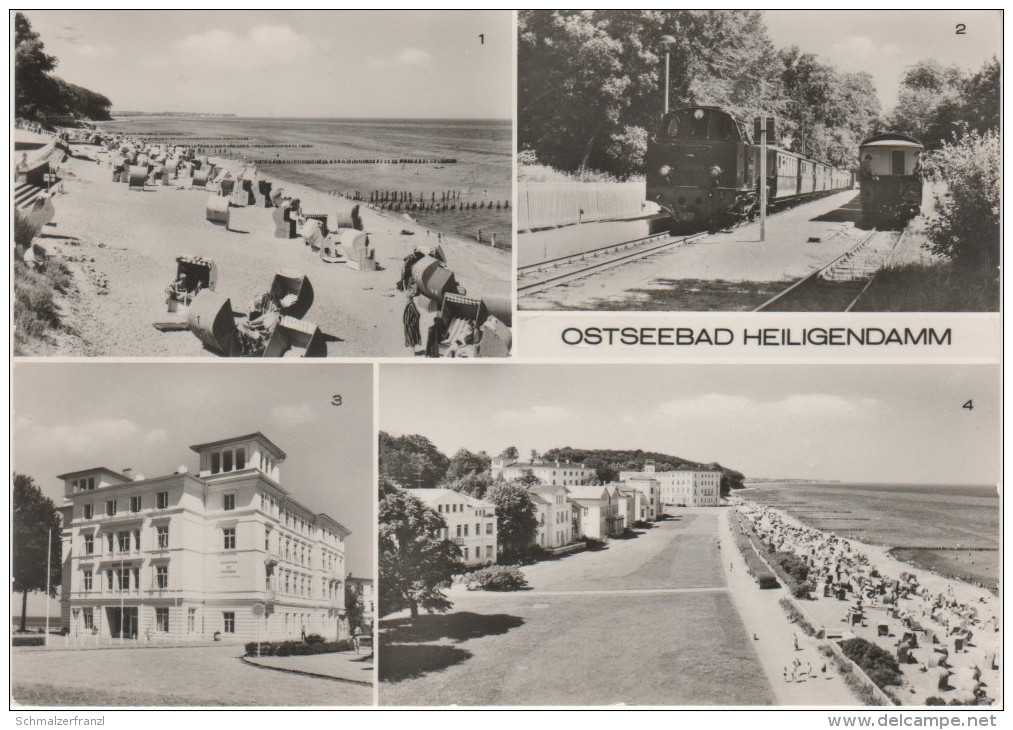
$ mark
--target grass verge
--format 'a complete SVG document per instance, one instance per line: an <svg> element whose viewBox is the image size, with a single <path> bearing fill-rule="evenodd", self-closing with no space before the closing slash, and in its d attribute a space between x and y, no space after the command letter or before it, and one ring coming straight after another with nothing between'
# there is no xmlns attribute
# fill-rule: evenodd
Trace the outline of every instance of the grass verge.
<svg viewBox="0 0 1013 730"><path fill-rule="evenodd" d="M32 269L22 261L14 259L14 355L34 354L40 344L50 342L53 334L66 330L56 298L56 294L68 294L72 285L72 272L63 262L48 261L38 270Z"/></svg>

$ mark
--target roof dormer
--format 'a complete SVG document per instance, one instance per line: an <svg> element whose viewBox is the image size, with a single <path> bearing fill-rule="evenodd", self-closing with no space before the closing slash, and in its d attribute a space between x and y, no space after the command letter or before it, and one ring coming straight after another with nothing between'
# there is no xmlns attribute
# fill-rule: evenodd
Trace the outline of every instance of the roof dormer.
<svg viewBox="0 0 1013 730"><path fill-rule="evenodd" d="M191 446L191 449L199 454L200 462L199 472L201 477L205 478L252 469L259 471L276 482L280 482L280 465L286 458L286 453L261 433L257 432L243 436Z"/></svg>
<svg viewBox="0 0 1013 730"><path fill-rule="evenodd" d="M103 467L98 467L90 469L77 471L60 475L56 478L63 479L65 487L65 496L69 497L81 493L116 485L128 483L133 480L126 475Z"/></svg>

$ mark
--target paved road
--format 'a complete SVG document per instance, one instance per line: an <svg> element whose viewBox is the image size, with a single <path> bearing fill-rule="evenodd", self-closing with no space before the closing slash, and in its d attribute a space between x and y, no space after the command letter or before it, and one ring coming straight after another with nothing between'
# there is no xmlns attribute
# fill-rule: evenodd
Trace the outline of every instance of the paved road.
<svg viewBox="0 0 1013 730"><path fill-rule="evenodd" d="M336 706L372 704L373 688L330 680L293 675L247 665L238 659L243 650L241 646L216 646L202 648L76 650L36 652L13 651L11 655L12 697L17 703L45 706L58 705L100 706L121 705L147 706Z"/></svg>
<svg viewBox="0 0 1013 730"><path fill-rule="evenodd" d="M718 511L701 511L658 524L632 540L610 542L608 550L573 555L526 569L533 591L504 594L470 593L458 587L451 592L455 610L446 617L424 616L413 626L401 616L386 620L383 627L392 645L380 645L380 660L399 681L380 683L381 705L500 705L767 705L776 699L727 588L718 541Z"/></svg>

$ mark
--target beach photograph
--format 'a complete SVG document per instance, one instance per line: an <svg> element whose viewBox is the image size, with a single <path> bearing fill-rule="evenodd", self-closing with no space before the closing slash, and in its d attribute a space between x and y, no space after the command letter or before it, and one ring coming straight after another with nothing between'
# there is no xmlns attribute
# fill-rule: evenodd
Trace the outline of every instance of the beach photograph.
<svg viewBox="0 0 1013 730"><path fill-rule="evenodd" d="M538 9L518 11L517 308L538 311L998 312L1000 296L1002 10L843 10Z"/></svg>
<svg viewBox="0 0 1013 730"><path fill-rule="evenodd" d="M187 357L503 357L511 350L513 14L509 11L34 11L14 14L14 156L14 353L20 355Z"/></svg>
<svg viewBox="0 0 1013 730"><path fill-rule="evenodd" d="M941 706L1000 707L1002 700L999 368L992 365L727 365L709 366L484 364L463 368L440 364L427 368L424 389L410 366L380 366L378 642L379 702L385 706L449 706L920 707Z"/></svg>
<svg viewBox="0 0 1013 730"><path fill-rule="evenodd" d="M13 451L10 684L12 707L320 707L373 704L374 570L372 368L369 364L107 363L53 363L20 363L13 393Z"/></svg>

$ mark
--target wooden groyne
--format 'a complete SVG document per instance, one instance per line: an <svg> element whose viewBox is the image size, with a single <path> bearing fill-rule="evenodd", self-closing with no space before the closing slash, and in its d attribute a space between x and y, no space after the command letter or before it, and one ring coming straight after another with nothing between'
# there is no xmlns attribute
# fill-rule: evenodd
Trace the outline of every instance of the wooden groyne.
<svg viewBox="0 0 1013 730"><path fill-rule="evenodd" d="M246 162L259 165L282 164L375 164L380 165L389 164L393 165L422 164L453 164L457 162L457 158L340 158L336 159L324 158L299 158L295 159L281 158L247 158Z"/></svg>

